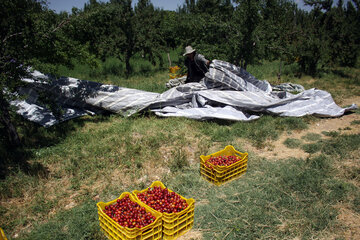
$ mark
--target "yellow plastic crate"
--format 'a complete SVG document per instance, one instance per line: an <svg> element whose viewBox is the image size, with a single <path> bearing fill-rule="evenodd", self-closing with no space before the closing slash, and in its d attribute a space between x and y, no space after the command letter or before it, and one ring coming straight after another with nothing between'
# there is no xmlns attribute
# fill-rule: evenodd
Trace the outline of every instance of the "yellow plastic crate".
<svg viewBox="0 0 360 240"><path fill-rule="evenodd" d="M168 214L170 213L162 213L163 229L163 239L170 240L175 239L189 231L193 226L194 220L195 200L191 198L187 199L180 195L178 195L188 203L188 207L180 212L174 213ZM161 187L162 189L166 188L164 184L159 181L154 181L150 186L150 188L157 187ZM136 199L140 201L137 196L138 193L142 193L148 191L146 189L139 191L134 189L133 193ZM173 192L172 190L168 189L169 192ZM161 212L156 211L159 213Z"/></svg>
<svg viewBox="0 0 360 240"><path fill-rule="evenodd" d="M125 192L120 195L120 197L112 201L106 203L102 202L97 203L98 212L100 225L101 229L105 235L109 239L120 240L156 240L162 238L162 214L154 210L135 198L130 192ZM142 228L130 228L124 227L120 225L106 214L105 214L104 210L106 206L112 205L116 203L117 199L122 199L127 195L129 195L130 201L137 202L140 206L145 207L146 211L151 213L156 218L154 222Z"/></svg>
<svg viewBox="0 0 360 240"><path fill-rule="evenodd" d="M7 237L6 237L4 232L3 229L0 228L0 240L7 240Z"/></svg>
<svg viewBox="0 0 360 240"><path fill-rule="evenodd" d="M176 74L180 69L180 67L178 66L172 66L174 67L169 67L169 72L173 74Z"/></svg>
<svg viewBox="0 0 360 240"><path fill-rule="evenodd" d="M221 185L234 179L235 179L245 173L247 169L248 153L242 153L238 151L232 146L228 144L224 149L212 154L206 156L202 155L200 157L200 174L207 180L212 183L216 185ZM218 156L235 156L240 157L241 160L229 166L220 166L214 165L207 161L212 157L216 157Z"/></svg>
<svg viewBox="0 0 360 240"><path fill-rule="evenodd" d="M177 66L172 66L174 67L169 67L169 78L172 79L179 78L183 76L185 75L183 73L182 75L180 70L181 68Z"/></svg>

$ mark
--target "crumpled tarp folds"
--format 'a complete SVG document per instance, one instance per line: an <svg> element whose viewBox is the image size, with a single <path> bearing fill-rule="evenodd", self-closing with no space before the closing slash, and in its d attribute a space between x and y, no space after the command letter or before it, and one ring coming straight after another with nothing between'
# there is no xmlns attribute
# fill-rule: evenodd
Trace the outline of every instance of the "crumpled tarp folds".
<svg viewBox="0 0 360 240"><path fill-rule="evenodd" d="M224 61L213 60L210 66L209 71L201 82L184 84L172 88L162 93L156 93L144 91L66 77L54 79L37 71L33 72L30 78L22 79L29 84L27 88L23 88L18 92L27 96L26 100L17 100L10 103L18 108L17 112L25 118L47 127L69 119L89 114L100 114L104 112L110 112L128 116L144 110L149 110L162 117L183 117L200 120L213 119L220 119L238 121L248 121L257 119L263 114L270 114L280 116L299 117L307 115L312 115L324 117L340 117L347 111L356 109L358 105L354 104L346 108L339 107L328 92L313 88L294 94L284 91L274 91L281 89L281 85L276 88L266 81L259 80L243 69ZM63 110L63 115L59 118L49 109L41 105L38 100L40 92L45 92L53 97ZM297 89L303 90L298 85Z"/></svg>

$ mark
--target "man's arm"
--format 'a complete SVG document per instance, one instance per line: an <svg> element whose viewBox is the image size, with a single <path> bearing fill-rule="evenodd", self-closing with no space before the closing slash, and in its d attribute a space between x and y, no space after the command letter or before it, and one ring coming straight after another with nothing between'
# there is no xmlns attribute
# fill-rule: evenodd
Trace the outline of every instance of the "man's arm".
<svg viewBox="0 0 360 240"><path fill-rule="evenodd" d="M208 69L211 62L212 61L207 60L202 54L197 54L197 56L195 60L196 61L197 61L198 66L201 65L203 65L206 69L206 71L203 73L207 72ZM205 69L202 69L203 72Z"/></svg>

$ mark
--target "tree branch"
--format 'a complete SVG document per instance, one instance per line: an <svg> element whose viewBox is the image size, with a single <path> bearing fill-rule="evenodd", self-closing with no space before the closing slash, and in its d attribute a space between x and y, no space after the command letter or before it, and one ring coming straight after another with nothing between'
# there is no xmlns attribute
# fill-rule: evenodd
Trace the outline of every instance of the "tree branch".
<svg viewBox="0 0 360 240"><path fill-rule="evenodd" d="M21 35L24 33L22 32L17 32L19 33L15 33L8 36L3 39L2 43L4 43L9 39L16 36Z"/></svg>

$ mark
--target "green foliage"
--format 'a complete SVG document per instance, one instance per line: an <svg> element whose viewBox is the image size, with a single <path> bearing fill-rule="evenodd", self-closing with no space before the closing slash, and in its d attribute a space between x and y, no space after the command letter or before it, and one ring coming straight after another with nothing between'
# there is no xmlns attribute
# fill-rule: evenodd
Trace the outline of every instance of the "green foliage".
<svg viewBox="0 0 360 240"><path fill-rule="evenodd" d="M360 25L355 21L359 16L350 0L346 8L340 4L334 8L326 1L305 1L315 8L305 17L301 23L300 34L297 35L294 42L289 45L296 43L291 49L291 54L298 63L301 68L302 72L312 75L318 74L329 66L355 66L357 57L359 53L356 42L359 36L356 32Z"/></svg>
<svg viewBox="0 0 360 240"><path fill-rule="evenodd" d="M124 65L123 64L119 59L112 57L108 58L107 58L103 64L102 69L102 74L105 75L112 75L123 76L125 71Z"/></svg>
<svg viewBox="0 0 360 240"><path fill-rule="evenodd" d="M234 13L234 30L237 32L233 34L236 37L232 40L229 51L233 51L233 56L232 62L239 63L241 62L241 67L246 68L248 64L252 64L255 60L259 53L257 44L259 44L258 37L259 33L259 27L261 23L260 5L260 1L239 0L234 2L239 4ZM236 46L234 50L232 50L234 45Z"/></svg>

